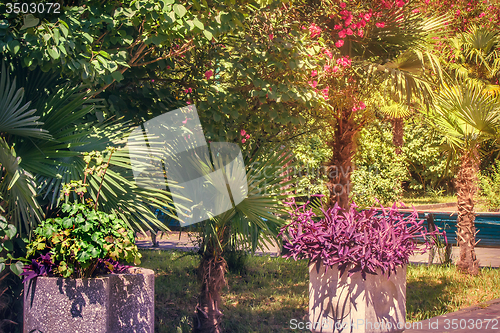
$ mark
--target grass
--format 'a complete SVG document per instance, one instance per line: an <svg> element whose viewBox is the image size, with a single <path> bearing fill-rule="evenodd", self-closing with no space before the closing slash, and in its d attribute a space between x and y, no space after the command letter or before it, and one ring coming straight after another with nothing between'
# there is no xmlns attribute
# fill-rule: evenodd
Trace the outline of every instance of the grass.
<svg viewBox="0 0 500 333"><path fill-rule="evenodd" d="M491 268L483 268L479 276L475 277L459 273L453 265L447 266L438 266L414 265L409 267L407 274L407 320L412 321L418 321L444 314L474 305L484 306L484 302L494 299L500 298L500 270Z"/></svg>
<svg viewBox="0 0 500 333"><path fill-rule="evenodd" d="M289 260L265 256L261 257L248 257L246 268L240 273L227 273L228 287L222 291L222 306L224 327L227 333L280 332L291 332L289 325L291 318L307 322L308 300L308 277L307 262ZM482 269L480 276L472 277L458 273L454 267L409 265L407 275L407 321L417 321L429 318L500 297L500 271L495 269ZM199 258L195 254L170 251L142 250L143 258L141 266L153 269L156 274L155 287L156 317L155 332L189 332L199 289L196 270Z"/></svg>
<svg viewBox="0 0 500 333"><path fill-rule="evenodd" d="M457 199L456 200L456 196L430 196L426 195L424 196L415 196L405 197L401 200L408 206L415 205L415 206L420 205L434 204L445 203L456 203Z"/></svg>

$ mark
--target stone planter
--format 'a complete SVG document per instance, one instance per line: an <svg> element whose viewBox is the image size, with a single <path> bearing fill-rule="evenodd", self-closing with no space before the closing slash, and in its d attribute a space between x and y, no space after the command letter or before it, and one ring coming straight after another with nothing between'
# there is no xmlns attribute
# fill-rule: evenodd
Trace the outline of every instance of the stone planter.
<svg viewBox="0 0 500 333"><path fill-rule="evenodd" d="M366 281L362 279L361 273L356 273L349 278L346 271L340 278L337 266L328 269L321 263L312 263L309 267L310 282L309 287L309 321L313 332L331 333L336 332L370 333L395 332L403 332L405 324L406 280L406 267L398 267L396 274L391 274L390 278L381 274L375 275L367 274Z"/></svg>
<svg viewBox="0 0 500 333"><path fill-rule="evenodd" d="M134 332L154 333L154 274L153 270L133 267L124 274L112 274L101 277L85 279L69 279L54 277L37 277L24 285L24 333L38 332L51 333L105 333Z"/></svg>

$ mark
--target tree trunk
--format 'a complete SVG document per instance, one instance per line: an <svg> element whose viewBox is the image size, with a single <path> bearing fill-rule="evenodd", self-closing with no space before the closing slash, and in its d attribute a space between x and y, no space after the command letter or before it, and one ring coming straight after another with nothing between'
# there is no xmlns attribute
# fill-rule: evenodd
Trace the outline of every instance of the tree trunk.
<svg viewBox="0 0 500 333"><path fill-rule="evenodd" d="M392 118L393 130L393 143L396 148L395 152L399 155L401 152L401 147L403 146L404 124L403 118L394 118L393 120Z"/></svg>
<svg viewBox="0 0 500 333"><path fill-rule="evenodd" d="M226 284L225 275L227 267L226 261L220 256L204 255L198 268L201 281L201 290L193 322L193 333L222 333L221 325L222 313L219 308L220 302L220 294L222 287Z"/></svg>
<svg viewBox="0 0 500 333"><path fill-rule="evenodd" d="M461 164L456 183L457 187L457 203L458 207L457 230L457 240L460 250L460 255L456 265L460 271L474 275L479 274L479 262L476 257L474 249L476 242L475 240L476 232L475 226L474 199L476 192L477 173L479 169L479 158L476 146L472 152L465 152L461 158Z"/></svg>
<svg viewBox="0 0 500 333"><path fill-rule="evenodd" d="M336 121L335 125L334 140L330 145L333 151L333 155L327 166L327 176L329 180L327 184L330 193L328 205L332 207L337 203L342 209L347 209L349 205L349 197L351 185L350 178L353 166L352 163L352 158L355 152L355 145L354 138L357 131L357 127L353 119L352 110L343 110L340 118Z"/></svg>

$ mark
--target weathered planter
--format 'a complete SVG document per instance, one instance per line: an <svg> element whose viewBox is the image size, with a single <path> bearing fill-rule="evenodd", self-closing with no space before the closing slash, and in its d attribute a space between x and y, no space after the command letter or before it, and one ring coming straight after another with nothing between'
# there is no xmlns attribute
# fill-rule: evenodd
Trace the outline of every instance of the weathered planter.
<svg viewBox="0 0 500 333"><path fill-rule="evenodd" d="M391 274L390 278L382 274L374 275L367 274L365 281L359 272L348 278L347 270L340 278L337 266L327 269L321 262L309 266L310 283L309 288L309 320L313 332L331 333L336 332L346 332L361 333L403 332L405 324L406 280L406 267L398 267L396 274Z"/></svg>
<svg viewBox="0 0 500 333"><path fill-rule="evenodd" d="M153 270L133 267L124 274L111 274L103 277L84 279L69 279L54 277L38 277L24 285L24 332L79 333L105 333L134 332L154 333L154 274Z"/></svg>

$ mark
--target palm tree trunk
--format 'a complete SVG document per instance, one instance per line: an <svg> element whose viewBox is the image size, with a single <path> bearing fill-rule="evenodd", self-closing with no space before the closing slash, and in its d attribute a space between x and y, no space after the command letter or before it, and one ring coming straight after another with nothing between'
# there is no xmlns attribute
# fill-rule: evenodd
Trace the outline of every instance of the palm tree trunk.
<svg viewBox="0 0 500 333"><path fill-rule="evenodd" d="M342 209L347 209L349 204L349 198L351 185L350 178L353 166L352 163L352 158L355 152L355 145L354 138L358 128L354 122L351 110L344 109L335 124L334 140L330 145L333 151L332 157L328 163L327 168L327 176L329 180L327 184L330 193L328 205L332 207L337 203Z"/></svg>
<svg viewBox="0 0 500 333"><path fill-rule="evenodd" d="M222 333L221 325L222 313L219 308L220 302L220 294L222 287L226 284L225 275L227 267L226 261L219 255L215 255L205 254L201 260L199 268L199 273L201 280L201 290L195 313L193 325L193 333Z"/></svg>
<svg viewBox="0 0 500 333"><path fill-rule="evenodd" d="M403 146L404 124L403 118L394 118L393 120L392 118L393 130L393 143L396 148L395 152L399 155L401 152L401 147Z"/></svg>
<svg viewBox="0 0 500 333"><path fill-rule="evenodd" d="M476 231L474 223L475 219L474 206L474 198L476 191L477 173L479 169L479 158L476 146L471 152L465 152L461 158L461 166L458 174L456 183L457 187L457 203L458 207L457 230L457 240L460 250L460 255L456 265L460 271L474 275L479 274L479 262L476 257L474 249L476 243L475 239Z"/></svg>

